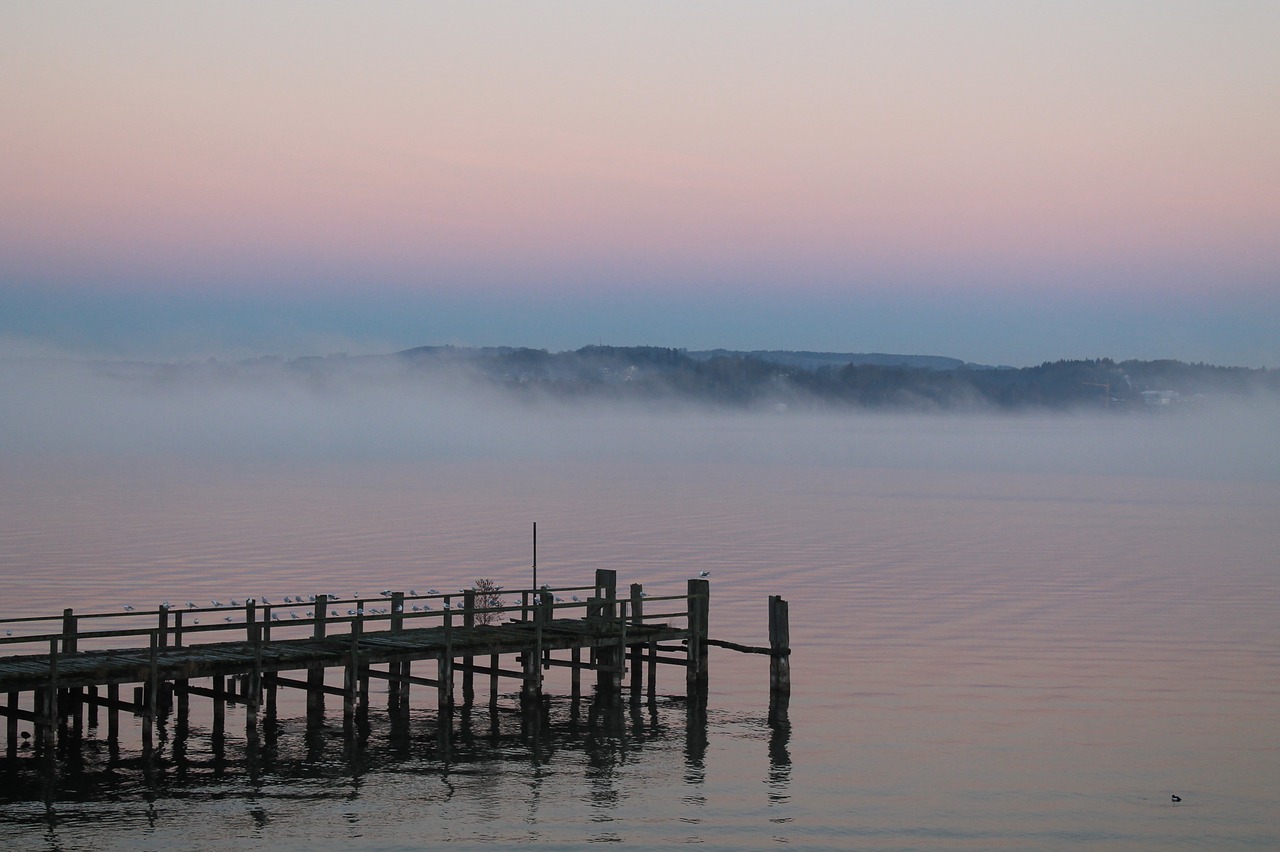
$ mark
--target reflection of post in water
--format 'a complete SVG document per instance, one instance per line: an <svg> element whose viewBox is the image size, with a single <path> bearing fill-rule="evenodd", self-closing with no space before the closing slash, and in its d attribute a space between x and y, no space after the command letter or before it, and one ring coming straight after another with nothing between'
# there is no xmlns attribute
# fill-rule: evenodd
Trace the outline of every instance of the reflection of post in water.
<svg viewBox="0 0 1280 852"><path fill-rule="evenodd" d="M686 701L686 742L685 751L686 769L685 782L700 783L703 779L705 755L708 743L708 732L707 691L703 689L690 689Z"/></svg>
<svg viewBox="0 0 1280 852"><path fill-rule="evenodd" d="M791 771L791 760L789 749L791 726L789 719L789 694L774 690L771 694L769 709L768 722L770 729L769 751L770 763L768 781L770 802L779 802L787 800Z"/></svg>
<svg viewBox="0 0 1280 852"><path fill-rule="evenodd" d="M535 699L526 700L521 702L521 736L526 748L528 748L535 763L543 764L549 761L551 752L550 744L546 735L550 727L550 699L540 696Z"/></svg>
<svg viewBox="0 0 1280 852"><path fill-rule="evenodd" d="M439 760L446 764L452 762L453 754L452 732L453 724L453 710L451 706L439 709L437 716L437 746Z"/></svg>
<svg viewBox="0 0 1280 852"><path fill-rule="evenodd" d="M250 711L245 713L245 756L244 765L250 781L255 784L261 780L261 741L256 713Z"/></svg>

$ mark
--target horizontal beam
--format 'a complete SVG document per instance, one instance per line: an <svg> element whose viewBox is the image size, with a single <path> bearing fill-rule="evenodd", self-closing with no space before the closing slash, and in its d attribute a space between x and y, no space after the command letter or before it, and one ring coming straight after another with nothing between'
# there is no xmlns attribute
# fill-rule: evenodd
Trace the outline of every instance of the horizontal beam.
<svg viewBox="0 0 1280 852"><path fill-rule="evenodd" d="M274 679L277 686L284 686L308 690L314 690L326 694L339 696L343 696L347 693L342 689L324 684L312 685L306 681L281 676L277 674Z"/></svg>
<svg viewBox="0 0 1280 852"><path fill-rule="evenodd" d="M738 652L773 656L788 656L791 652L789 648L775 650L767 647L748 646L724 640L706 639L706 645L721 647Z"/></svg>

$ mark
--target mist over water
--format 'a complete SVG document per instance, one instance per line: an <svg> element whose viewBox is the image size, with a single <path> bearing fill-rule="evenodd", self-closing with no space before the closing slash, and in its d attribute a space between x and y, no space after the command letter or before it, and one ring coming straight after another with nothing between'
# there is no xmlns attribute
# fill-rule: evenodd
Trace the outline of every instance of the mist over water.
<svg viewBox="0 0 1280 852"><path fill-rule="evenodd" d="M1274 407L1222 406L1187 416L731 412L721 409L517 401L453 376L426 383L416 374L368 370L354 358L349 370L302 375L275 365L229 374L212 363L171 377L151 366L10 362L0 365L0 615L9 616L153 606L159 601L433 586L455 590L484 575L511 589L529 583L530 522L538 521L540 577L559 586L586 583L600 566L655 593L678 592L697 570L711 570L713 637L760 645L768 594L791 601L793 689L787 737L767 725L767 665L727 651L713 653L705 754L680 705L663 704L612 757L567 740L546 764L531 759L518 735L479 757L513 812L491 824L480 819L493 802L465 783L449 798L460 768L434 749L434 703L421 694L403 743L376 722L367 746L324 752L327 781L306 775L307 759L276 761L254 782L225 760L230 776L215 782L190 769L190 788L150 786L139 775L78 801L69 789L53 793L61 816L52 822L26 794L7 787L6 809L29 820L0 824L0 836L22 846L143 849L219 820L231 840L345 848L406 848L446 827L456 843L541 842L570 848L609 838L655 847L684 841L735 850L784 843L820 848L1058 848L1088 842L1111 848L1273 848L1280 657L1280 468ZM303 751L302 733L286 724L280 752ZM661 672L662 694L684 694L681 673ZM181 774L177 757L161 750L169 778ZM203 732L186 749L198 757L209 749ZM145 829L148 800L159 816Z"/></svg>
<svg viewBox="0 0 1280 852"><path fill-rule="evenodd" d="M270 360L247 372L211 362L202 369L55 361L0 361L0 388L6 401L0 412L1 453L8 458L97 456L111 458L174 457L223 463L274 461L317 464L384 460L444 461L466 459L541 461L719 462L840 465L862 467L1123 474L1265 481L1280 480L1280 449L1273 437L1280 422L1280 406L1271 401L1227 401L1187 415L1085 413L919 414L851 410L819 414L795 412L737 412L720 407L664 402L567 401L511 396L459 373L430 374L352 358L348 366L307 373Z"/></svg>

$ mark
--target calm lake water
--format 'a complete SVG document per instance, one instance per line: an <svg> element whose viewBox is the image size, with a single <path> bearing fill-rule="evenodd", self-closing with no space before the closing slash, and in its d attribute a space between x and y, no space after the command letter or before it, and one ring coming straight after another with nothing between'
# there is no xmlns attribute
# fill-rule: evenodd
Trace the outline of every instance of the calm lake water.
<svg viewBox="0 0 1280 852"><path fill-rule="evenodd" d="M1174 419L1135 417L830 417L500 409L486 403L376 408L351 393L334 403L302 395L274 409L266 397L132 393L121 406L23 387L30 410L0 415L9 439L0 457L0 617L154 606L160 601L424 587L458 589L486 576L511 589L530 583L531 523L539 522L539 582L585 586L601 566L655 594L682 592L686 578L710 570L712 637L765 645L767 596L779 593L791 602L793 693L784 715L770 714L767 659L713 648L706 706L685 700L682 671L661 669L656 702L571 702L562 674L551 672L547 714L529 720L506 695L496 716L484 704L440 727L431 693L418 691L407 721L392 721L377 686L367 721L345 732L339 702L321 728L308 728L298 696L283 692L277 721L251 742L240 709L229 708L225 738L211 735L208 701L194 698L187 728L167 727L150 757L142 757L138 721L125 715L118 744L90 729L79 755L64 755L54 772L27 752L0 762L0 842L21 849L411 849L434 844L583 848L600 840L652 847L889 849L1280 848L1280 465L1273 412Z"/></svg>

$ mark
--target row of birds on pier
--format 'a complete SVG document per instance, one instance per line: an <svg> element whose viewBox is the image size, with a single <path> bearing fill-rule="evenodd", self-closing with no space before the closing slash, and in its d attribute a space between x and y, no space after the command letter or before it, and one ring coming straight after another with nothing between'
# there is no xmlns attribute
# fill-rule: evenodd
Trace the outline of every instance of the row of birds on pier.
<svg viewBox="0 0 1280 852"><path fill-rule="evenodd" d="M257 599L247 598L242 601L228 597L227 602L217 599L210 599L207 607L188 600L185 605L188 610L229 607L238 608L255 604L263 606L279 606L265 596ZM313 604L317 601L317 594L308 595L283 596L282 601L283 605L294 606ZM167 610L179 608L167 599L158 604L158 609ZM340 601L343 596L331 591L326 596L329 601ZM388 598L392 597L393 592L388 589L380 591L379 595ZM427 596L440 596L440 592L433 588L427 591ZM122 608L127 612L137 611L134 605L126 604ZM419 597L419 593L411 588L406 595L410 597ZM359 592L354 592L349 599L358 600L361 596ZM349 610L349 614L365 613L365 609ZM385 612L390 611L373 607L370 611ZM430 605L424 603L421 609L429 611ZM447 600L443 607L451 608ZM415 604L412 608L416 611L420 608Z"/></svg>
<svg viewBox="0 0 1280 852"><path fill-rule="evenodd" d="M264 596L256 600L247 598L242 602L234 598L229 598L227 603L217 599L210 599L208 608L191 601L186 601L186 608L190 610L230 607L238 608L256 603L263 606L278 606ZM318 595L284 595L282 600L284 606L297 606L315 604ZM347 615L352 616L371 614L388 614L390 610L373 606L367 610L362 607L347 610ZM429 603L424 602L421 606L415 603L410 606L412 612L425 612L433 610ZM177 609L169 600L164 600L157 607L161 610ZM385 589L378 592L381 597L390 598L393 594L392 590ZM326 596L329 601L341 600L341 596L331 592ZM440 592L433 588L427 590L426 596L441 596ZM408 589L407 596L412 598L421 597L415 589ZM699 571L698 577L705 579L711 574L708 570ZM133 612L137 609L132 605L127 604L122 607L127 612ZM447 598L441 607L446 610L453 608ZM582 603L581 598L575 594L570 599L575 603ZM339 611L334 609L329 612L332 617L340 617ZM351 595L350 599L359 600L362 596L357 592ZM558 595L554 598L557 603L568 603ZM273 620L282 620L278 613L272 613ZM300 618L295 612L289 612L290 617L294 619ZM541 588L546 591L550 589L545 583ZM228 616L224 620L232 622L233 618ZM310 612L305 617L312 617Z"/></svg>

